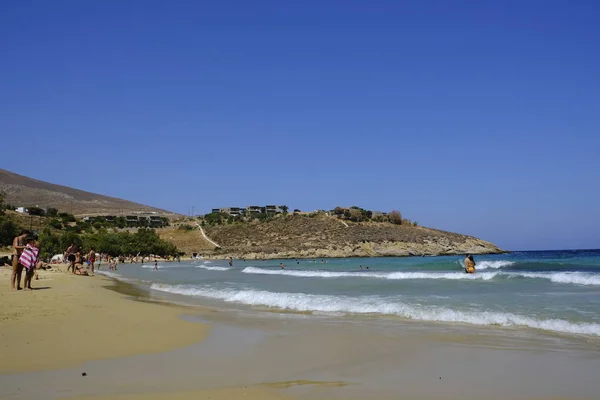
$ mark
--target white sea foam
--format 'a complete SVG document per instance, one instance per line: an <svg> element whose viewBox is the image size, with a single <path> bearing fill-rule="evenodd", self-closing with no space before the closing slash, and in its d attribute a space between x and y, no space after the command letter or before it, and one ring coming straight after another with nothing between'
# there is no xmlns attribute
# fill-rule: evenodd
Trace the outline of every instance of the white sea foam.
<svg viewBox="0 0 600 400"><path fill-rule="evenodd" d="M348 272L342 271L338 272L332 271L306 270L267 269L252 267L246 267L241 271L242 273L253 274L279 275L299 277L334 278L344 277L361 278L370 278L395 280L414 279L438 279L461 280L489 280L494 278L499 273L495 272L491 272L472 274L466 274L463 272L449 272L445 273L427 272L376 272L364 271Z"/></svg>
<svg viewBox="0 0 600 400"><path fill-rule="evenodd" d="M491 269L497 269L507 267L515 264L514 262L501 260L491 261L483 260L485 261L478 261L476 264L476 270Z"/></svg>
<svg viewBox="0 0 600 400"><path fill-rule="evenodd" d="M207 270L222 271L230 270L231 268L226 267L212 266L195 266L195 268L199 268Z"/></svg>
<svg viewBox="0 0 600 400"><path fill-rule="evenodd" d="M572 284L587 285L600 285L600 275L591 273L573 272L560 272L552 273L534 272L528 273L517 272L508 274L511 276L515 276L529 278L546 279L556 283Z"/></svg>
<svg viewBox="0 0 600 400"><path fill-rule="evenodd" d="M145 264L141 265L142 268L146 268L151 269L155 268L154 264ZM159 264L157 264L157 266L159 269L163 268L167 268L166 266ZM171 266L170 268L172 268Z"/></svg>
<svg viewBox="0 0 600 400"><path fill-rule="evenodd" d="M116 273L104 270L100 270L96 269L95 272L97 274L103 275L111 278L123 280L122 276Z"/></svg>
<svg viewBox="0 0 600 400"><path fill-rule="evenodd" d="M151 289L177 294L203 297L256 306L264 306L297 311L320 313L343 313L395 315L406 318L427 321L454 322L477 325L524 326L532 328L563 333L582 334L600 336L600 323L573 323L566 320L556 319L540 319L509 313L481 311L467 312L441 307L410 305L405 304L393 299L370 296L357 297L306 294L302 293L282 293L252 290L235 290L231 289L219 290L205 287L178 285L152 284Z"/></svg>

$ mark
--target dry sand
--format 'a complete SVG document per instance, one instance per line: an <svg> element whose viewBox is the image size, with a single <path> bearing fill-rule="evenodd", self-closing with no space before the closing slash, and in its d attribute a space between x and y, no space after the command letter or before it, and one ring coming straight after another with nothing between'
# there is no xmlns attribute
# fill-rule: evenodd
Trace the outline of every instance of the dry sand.
<svg viewBox="0 0 600 400"><path fill-rule="evenodd" d="M10 286L10 268L0 267L0 353L0 373L19 372L75 366L85 361L164 351L188 345L201 340L206 336L208 329L206 325L185 321L177 317L186 310L182 307L130 301L123 295L105 288L115 284L110 280L100 275L90 277L74 275L64 272L65 266L60 266L48 271L39 271L39 280L34 280L32 286L39 289L31 291L11 291Z"/></svg>

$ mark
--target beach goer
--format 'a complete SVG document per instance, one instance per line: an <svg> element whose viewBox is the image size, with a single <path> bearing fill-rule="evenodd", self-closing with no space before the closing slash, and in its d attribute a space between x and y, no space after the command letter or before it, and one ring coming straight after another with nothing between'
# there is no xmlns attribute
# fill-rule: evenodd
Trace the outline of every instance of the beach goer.
<svg viewBox="0 0 600 400"><path fill-rule="evenodd" d="M76 265L75 267L74 274L79 275L85 276L89 276L89 275L86 268L84 268L82 264L78 266Z"/></svg>
<svg viewBox="0 0 600 400"><path fill-rule="evenodd" d="M25 277L23 287L26 290L32 290L31 281L35 272L36 267L38 263L39 253L39 242L32 237L28 237L26 246L23 250L21 255L19 261L25 270Z"/></svg>
<svg viewBox="0 0 600 400"><path fill-rule="evenodd" d="M467 254L464 261L465 271L465 273L475 273L475 263L472 255L471 254Z"/></svg>
<svg viewBox="0 0 600 400"><path fill-rule="evenodd" d="M87 256L89 265L90 265L92 274L94 274L96 253L93 248L92 248L88 254Z"/></svg>
<svg viewBox="0 0 600 400"><path fill-rule="evenodd" d="M26 241L27 237L32 233L27 230L23 230L19 235L14 238L13 243L12 262L11 285L12 290L21 290L21 278L22 274L23 266L19 261L21 255L26 246Z"/></svg>
<svg viewBox="0 0 600 400"><path fill-rule="evenodd" d="M280 268L283 269L284 269L284 267L283 263L280 263Z"/></svg>
<svg viewBox="0 0 600 400"><path fill-rule="evenodd" d="M154 266L154 270L158 270L158 265L156 260L155 259Z"/></svg>
<svg viewBox="0 0 600 400"><path fill-rule="evenodd" d="M11 286L13 290L21 290L21 278L23 267L19 260L30 238L31 232L28 230L22 230L19 235L14 238L13 243L13 247L11 265L12 269L11 280Z"/></svg>
<svg viewBox="0 0 600 400"><path fill-rule="evenodd" d="M75 273L75 268L76 258L77 260L76 254L78 250L78 248L75 244L71 244L67 249L65 253L66 257L69 262L69 265L67 269L67 273L71 268L73 273Z"/></svg>

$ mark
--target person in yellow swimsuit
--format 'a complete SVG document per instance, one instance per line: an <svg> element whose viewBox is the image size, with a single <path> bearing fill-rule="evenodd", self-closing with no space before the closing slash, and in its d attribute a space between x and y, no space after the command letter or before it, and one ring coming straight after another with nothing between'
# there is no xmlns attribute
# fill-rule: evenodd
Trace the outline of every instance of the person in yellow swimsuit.
<svg viewBox="0 0 600 400"><path fill-rule="evenodd" d="M475 273L475 263L472 255L468 254L467 255L464 261L465 268L465 272L468 273Z"/></svg>

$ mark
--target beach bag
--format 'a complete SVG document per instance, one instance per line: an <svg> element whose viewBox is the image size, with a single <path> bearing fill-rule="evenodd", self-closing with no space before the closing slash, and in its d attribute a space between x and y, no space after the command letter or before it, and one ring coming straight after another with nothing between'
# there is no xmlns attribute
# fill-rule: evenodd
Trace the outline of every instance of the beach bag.
<svg viewBox="0 0 600 400"><path fill-rule="evenodd" d="M19 263L25 267L28 271L33 268L34 268L36 263L37 263L39 251L37 248L28 244L24 249L19 259Z"/></svg>

